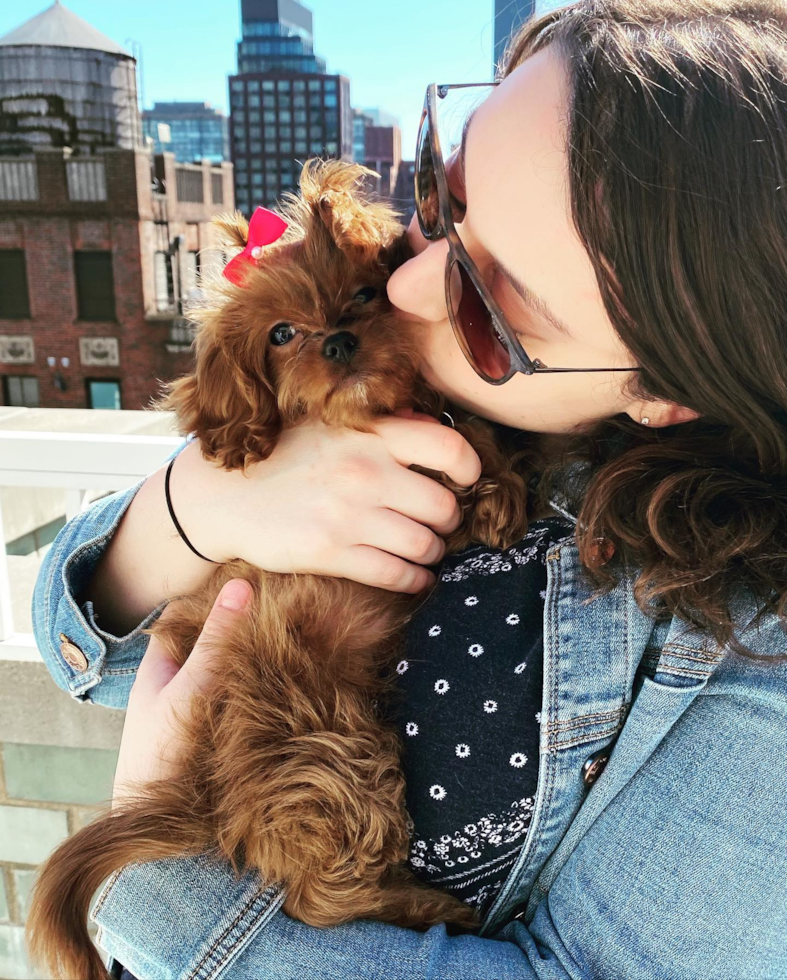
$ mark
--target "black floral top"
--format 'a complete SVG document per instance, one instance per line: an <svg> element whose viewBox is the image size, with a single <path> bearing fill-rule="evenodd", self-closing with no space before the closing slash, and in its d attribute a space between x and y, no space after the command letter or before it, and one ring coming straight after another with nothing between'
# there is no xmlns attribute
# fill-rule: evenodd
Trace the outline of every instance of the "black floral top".
<svg viewBox="0 0 787 980"><path fill-rule="evenodd" d="M533 522L525 538L505 551L478 546L444 560L437 585L409 625L404 655L397 667L399 694L391 708L404 742L403 766L407 782L407 805L412 823L410 863L418 878L454 893L483 913L488 909L519 854L528 831L537 784L543 675L543 620L546 579L545 555L550 546L574 532L573 526L560 517Z"/></svg>

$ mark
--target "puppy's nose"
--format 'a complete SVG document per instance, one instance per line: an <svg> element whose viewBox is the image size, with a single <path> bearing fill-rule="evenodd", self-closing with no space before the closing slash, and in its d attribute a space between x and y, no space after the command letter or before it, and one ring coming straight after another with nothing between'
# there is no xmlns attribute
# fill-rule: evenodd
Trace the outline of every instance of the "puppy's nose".
<svg viewBox="0 0 787 980"><path fill-rule="evenodd" d="M322 349L322 354L326 359L343 363L349 363L353 356L358 346L358 341L355 335L349 331L341 331L328 336L324 342Z"/></svg>

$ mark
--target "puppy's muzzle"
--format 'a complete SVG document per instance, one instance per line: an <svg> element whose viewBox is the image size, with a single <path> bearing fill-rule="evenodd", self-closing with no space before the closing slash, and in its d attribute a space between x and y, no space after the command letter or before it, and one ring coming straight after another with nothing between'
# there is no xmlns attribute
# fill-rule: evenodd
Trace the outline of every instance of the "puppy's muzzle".
<svg viewBox="0 0 787 980"><path fill-rule="evenodd" d="M342 363L349 364L353 357L358 347L359 342L355 334L349 331L341 331L327 337L323 343L322 354L327 360Z"/></svg>

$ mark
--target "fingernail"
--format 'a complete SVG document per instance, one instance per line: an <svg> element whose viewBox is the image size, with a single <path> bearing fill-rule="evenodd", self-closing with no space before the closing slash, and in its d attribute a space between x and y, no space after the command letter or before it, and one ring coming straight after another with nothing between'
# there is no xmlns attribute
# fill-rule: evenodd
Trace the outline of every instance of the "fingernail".
<svg viewBox="0 0 787 980"><path fill-rule="evenodd" d="M242 609L247 603L251 595L251 587L245 580L230 580L222 589L219 598L219 605L227 609L235 611Z"/></svg>

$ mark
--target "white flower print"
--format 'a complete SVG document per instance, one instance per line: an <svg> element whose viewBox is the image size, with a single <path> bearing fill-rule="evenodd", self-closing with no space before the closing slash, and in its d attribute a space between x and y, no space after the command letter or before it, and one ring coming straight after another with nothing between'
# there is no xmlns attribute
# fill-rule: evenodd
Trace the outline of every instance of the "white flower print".
<svg viewBox="0 0 787 980"><path fill-rule="evenodd" d="M498 705L497 701L491 699L484 702L483 708L486 713L495 713L498 709Z"/></svg>
<svg viewBox="0 0 787 980"><path fill-rule="evenodd" d="M517 752L512 754L509 761L511 766L518 768L522 768L527 762L527 756L523 753Z"/></svg>
<svg viewBox="0 0 787 980"><path fill-rule="evenodd" d="M412 722L407 722L405 729L407 736L416 736L419 732L419 727L416 723Z"/></svg>
<svg viewBox="0 0 787 980"><path fill-rule="evenodd" d="M456 746L455 751L456 756L460 758L465 758L469 757L470 753L470 746L464 743L461 743Z"/></svg>
<svg viewBox="0 0 787 980"><path fill-rule="evenodd" d="M514 801L506 811L481 817L457 831L452 836L445 834L439 838L413 841L410 846L411 863L415 864L415 860L428 862L425 870L431 875L444 874L447 868L470 863L469 859L476 860L480 858L487 860L498 856L497 846L507 847L517 843L526 835L531 819L535 801L531 796ZM444 788L438 785L429 790L433 796ZM472 865L467 871L473 872Z"/></svg>
<svg viewBox="0 0 787 980"><path fill-rule="evenodd" d="M437 694L443 695L450 689L450 685L448 681L444 679L441 679L435 682L434 689Z"/></svg>
<svg viewBox="0 0 787 980"><path fill-rule="evenodd" d="M515 565L526 564L537 557L539 550L543 545L548 527L534 528L519 544L501 552L480 551L475 553L453 567L445 568L441 574L441 581L464 581L475 575L487 576L511 571Z"/></svg>
<svg viewBox="0 0 787 980"><path fill-rule="evenodd" d="M547 595L546 590L542 590L539 594L541 599L545 601L547 597Z"/></svg>
<svg viewBox="0 0 787 980"><path fill-rule="evenodd" d="M468 596L464 601L466 606L473 606L477 605L479 600L477 596Z"/></svg>
<svg viewBox="0 0 787 980"><path fill-rule="evenodd" d="M542 714L540 711L535 713L535 719L536 721L540 726L542 718Z"/></svg>
<svg viewBox="0 0 787 980"><path fill-rule="evenodd" d="M514 671L516 675L522 674L525 670L527 666L527 662L522 662L515 667Z"/></svg>
<svg viewBox="0 0 787 980"><path fill-rule="evenodd" d="M401 675L405 673L409 668L409 663L406 659L399 662L396 668L397 673Z"/></svg>
<svg viewBox="0 0 787 980"><path fill-rule="evenodd" d="M435 637L441 635L442 630L441 626L437 625L433 625L428 632L429 637Z"/></svg>
<svg viewBox="0 0 787 980"><path fill-rule="evenodd" d="M520 620L519 615L515 614L510 614L506 619L506 623L510 625L515 625L519 624Z"/></svg>
<svg viewBox="0 0 787 980"><path fill-rule="evenodd" d="M480 644L475 643L469 646L468 651L469 654L474 657L478 657L484 653L484 647Z"/></svg>
<svg viewBox="0 0 787 980"><path fill-rule="evenodd" d="M438 784L434 784L429 790L431 798L438 801L442 801L446 796L446 791L444 787Z"/></svg>
<svg viewBox="0 0 787 980"><path fill-rule="evenodd" d="M410 862L413 867L424 867L425 863L426 863L423 859L416 856L410 857Z"/></svg>

